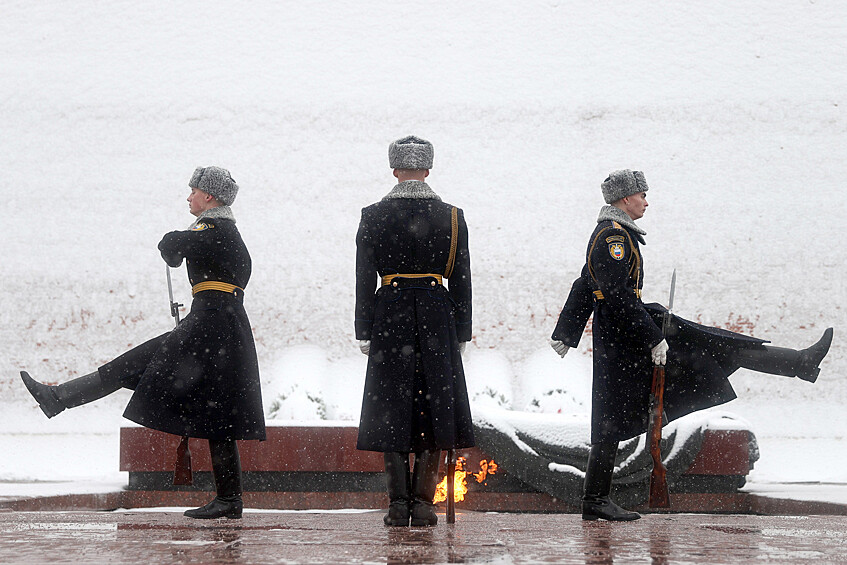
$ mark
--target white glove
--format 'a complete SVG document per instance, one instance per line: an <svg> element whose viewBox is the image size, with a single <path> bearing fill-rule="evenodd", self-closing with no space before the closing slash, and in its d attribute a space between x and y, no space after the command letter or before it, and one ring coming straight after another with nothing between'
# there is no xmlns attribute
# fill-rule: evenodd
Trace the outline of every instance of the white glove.
<svg viewBox="0 0 847 565"><path fill-rule="evenodd" d="M652 360L655 365L660 365L665 366L667 359L667 354L669 347L665 339L663 339L660 343L655 346L651 351Z"/></svg>
<svg viewBox="0 0 847 565"><path fill-rule="evenodd" d="M460 355L463 355L466 349L467 343L468 342L459 342L459 349Z"/></svg>
<svg viewBox="0 0 847 565"><path fill-rule="evenodd" d="M359 347L362 353L366 355L369 355L370 347L370 340L359 340Z"/></svg>
<svg viewBox="0 0 847 565"><path fill-rule="evenodd" d="M561 341L549 339L549 344L555 351L559 355L563 358L567 353L569 351L570 347L566 345Z"/></svg>

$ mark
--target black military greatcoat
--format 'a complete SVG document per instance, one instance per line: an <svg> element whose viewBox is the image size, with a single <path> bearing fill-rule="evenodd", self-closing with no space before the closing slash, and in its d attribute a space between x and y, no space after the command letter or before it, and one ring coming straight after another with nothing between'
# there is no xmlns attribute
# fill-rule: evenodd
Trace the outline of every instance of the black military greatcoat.
<svg viewBox="0 0 847 565"><path fill-rule="evenodd" d="M454 268L446 286L433 277L417 278L396 278L383 286L381 277L396 274L444 274L450 256L453 206L445 203L423 182L407 181L397 185L383 200L363 209L357 237L356 338L371 341L357 446L361 450L392 452L416 452L424 450L470 447L474 445L473 429L459 343L471 340L471 278L466 225L462 211L457 209L457 233Z"/></svg>
<svg viewBox="0 0 847 565"><path fill-rule="evenodd" d="M592 395L591 443L627 440L646 431L653 366L650 352L663 338L661 327L664 308L657 304L643 304L640 297L644 273L639 244L643 234L622 211L610 206L605 206L589 241L585 265L579 278L574 282L551 338L576 348L589 316L593 313L593 357L594 375ZM666 337L669 347L665 381L664 408L669 421L695 411L727 402L737 397L727 378L739 367L734 358L738 349L762 347L764 341L718 328L706 327L673 315L671 329Z"/></svg>
<svg viewBox="0 0 847 565"><path fill-rule="evenodd" d="M251 275L251 259L228 207L218 207L201 215L190 230L170 232L164 236L159 245L162 256L170 266L176 267L186 260L189 279L193 286L206 281L216 281L239 287L233 291L206 290L195 293L190 312L174 330L142 344L100 368L101 378L107 381L117 379L122 385L135 391L124 413L124 417L147 427L178 435L218 440L239 439L265 439L265 428L256 351L249 321L243 306L244 290Z"/></svg>

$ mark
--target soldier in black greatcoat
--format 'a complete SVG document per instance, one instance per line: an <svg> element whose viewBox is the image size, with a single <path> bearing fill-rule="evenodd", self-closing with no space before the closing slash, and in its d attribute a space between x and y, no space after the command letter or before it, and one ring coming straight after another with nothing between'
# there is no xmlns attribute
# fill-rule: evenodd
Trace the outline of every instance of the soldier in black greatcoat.
<svg viewBox="0 0 847 565"><path fill-rule="evenodd" d="M185 437L209 439L217 497L206 506L185 512L186 516L197 518L240 518L242 514L241 468L236 440L265 440L265 428L256 351L249 321L243 306L244 291L251 274L251 258L236 226L231 207L239 187L226 170L218 167L200 167L191 175L189 201L190 212L198 218L188 230L165 234L158 247L164 260L170 267L178 267L185 258L194 297L190 312L174 330L145 342L88 375L54 386L43 385L21 371L23 381L46 415L51 418L66 409L97 400L123 387L135 390L123 416L146 427Z"/></svg>
<svg viewBox="0 0 847 565"><path fill-rule="evenodd" d="M646 194L648 186L641 171L620 170L610 174L600 187L607 205L601 209L597 225L589 240L585 265L579 278L574 282L551 339L551 346L562 356L578 344L589 316L593 313L593 357L594 375L592 395L591 448L586 472L582 519L633 520L641 517L636 513L623 510L609 499L613 469L618 442L643 433L647 429L652 370L655 365L667 365L664 398L666 422L695 411L724 403L737 397L727 378L739 367L815 382L819 371L818 366L829 349L833 328L827 329L817 344L803 350L767 346L765 341L717 328L706 327L675 316L667 335L662 334L662 317L666 309L657 304L643 304L640 298L644 271L639 244L643 244L645 232L633 222L642 217L647 207Z"/></svg>
<svg viewBox="0 0 847 565"><path fill-rule="evenodd" d="M391 143L388 158L399 182L381 201L363 209L357 237L356 298L355 332L363 352L369 356L357 448L384 453L390 507L384 522L393 526L429 526L438 523L433 507L441 450L474 446L474 438L461 354L471 337L471 277L466 226L462 210L447 204L424 182L432 165L433 149L429 142L412 136ZM409 454L415 453L414 470L410 475Z"/></svg>

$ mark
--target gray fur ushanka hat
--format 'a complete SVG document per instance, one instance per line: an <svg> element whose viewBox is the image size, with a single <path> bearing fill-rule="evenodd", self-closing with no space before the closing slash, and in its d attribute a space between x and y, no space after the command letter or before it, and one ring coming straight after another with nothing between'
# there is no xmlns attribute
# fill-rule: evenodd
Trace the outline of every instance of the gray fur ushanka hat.
<svg viewBox="0 0 847 565"><path fill-rule="evenodd" d="M611 172L607 178L601 183L601 188L604 199L607 204L611 204L623 198L636 193L646 192L649 189L643 172L626 169Z"/></svg>
<svg viewBox="0 0 847 565"><path fill-rule="evenodd" d="M424 169L428 170L432 168L434 153L432 144L428 141L414 136L407 136L391 143L389 147L389 158L390 168L395 169L409 169L420 170Z"/></svg>
<svg viewBox="0 0 847 565"><path fill-rule="evenodd" d="M236 197L239 187L231 176L228 170L214 166L207 167L197 167L192 176L189 182L189 187L201 190L213 196L222 204L228 206L232 204Z"/></svg>

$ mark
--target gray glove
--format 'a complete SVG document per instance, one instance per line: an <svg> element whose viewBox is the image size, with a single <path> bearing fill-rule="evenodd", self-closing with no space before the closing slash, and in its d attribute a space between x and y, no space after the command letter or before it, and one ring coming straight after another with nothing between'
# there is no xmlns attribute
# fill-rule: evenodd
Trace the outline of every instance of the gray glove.
<svg viewBox="0 0 847 565"><path fill-rule="evenodd" d="M366 355L369 355L370 347L370 340L359 340L359 347L362 353Z"/></svg>
<svg viewBox="0 0 847 565"><path fill-rule="evenodd" d="M651 351L652 360L655 365L660 365L664 366L667 361L667 354L669 347L665 339L663 339L660 343L655 346Z"/></svg>
<svg viewBox="0 0 847 565"><path fill-rule="evenodd" d="M467 343L468 342L459 342L459 349L460 355L463 355L466 349Z"/></svg>
<svg viewBox="0 0 847 565"><path fill-rule="evenodd" d="M549 339L549 344L555 351L559 355L563 358L567 353L569 351L570 347L566 345L561 341Z"/></svg>

